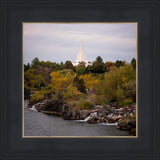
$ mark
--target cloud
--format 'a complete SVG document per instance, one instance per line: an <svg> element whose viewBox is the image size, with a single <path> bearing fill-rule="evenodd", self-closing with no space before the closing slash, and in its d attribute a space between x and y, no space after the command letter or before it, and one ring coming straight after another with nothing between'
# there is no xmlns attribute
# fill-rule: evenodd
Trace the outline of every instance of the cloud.
<svg viewBox="0 0 160 160"><path fill-rule="evenodd" d="M77 24L60 24L48 23L49 24L34 23L30 24L25 22L24 27L24 63L30 62L33 58L37 57L41 60L46 60L59 62L68 60L75 61L77 54L80 48L80 40L83 39L84 41L84 46L85 50L88 60L93 61L98 56L102 56L105 61L109 59L115 60L116 59L124 59L130 61L134 57L136 57L136 24Z"/></svg>

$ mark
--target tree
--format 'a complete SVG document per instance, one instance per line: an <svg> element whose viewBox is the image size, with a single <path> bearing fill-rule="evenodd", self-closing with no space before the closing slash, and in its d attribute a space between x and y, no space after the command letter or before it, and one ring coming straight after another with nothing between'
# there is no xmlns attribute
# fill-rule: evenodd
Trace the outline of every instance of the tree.
<svg viewBox="0 0 160 160"><path fill-rule="evenodd" d="M39 90L42 88L40 87L45 87L46 83L45 79L44 79L43 75L42 75L38 73L36 73L36 69L30 69L25 72L24 73L24 87L28 90Z"/></svg>
<svg viewBox="0 0 160 160"><path fill-rule="evenodd" d="M107 95L109 101L116 101L120 104L122 104L123 100L125 100L127 98L133 98L134 101L135 97L135 89L136 89L135 85L136 77L136 73L132 66L128 64L125 64L125 66L118 68L114 66L111 67L109 72L106 72L105 75L105 84L104 86L106 95Z"/></svg>
<svg viewBox="0 0 160 160"><path fill-rule="evenodd" d="M91 76L91 74L86 74L84 75L79 76L79 79L83 79L84 81L85 86L90 90L93 90L95 87L99 82L98 78L97 80L95 76Z"/></svg>
<svg viewBox="0 0 160 160"><path fill-rule="evenodd" d="M116 65L112 62L106 62L104 65L104 71L107 72L109 71L112 66L114 66Z"/></svg>
<svg viewBox="0 0 160 160"><path fill-rule="evenodd" d="M84 66L80 66L82 65L78 66L80 65L76 66L76 72L78 76L86 74L86 67Z"/></svg>
<svg viewBox="0 0 160 160"><path fill-rule="evenodd" d="M134 70L136 70L136 61L134 57L131 61L131 64Z"/></svg>
<svg viewBox="0 0 160 160"><path fill-rule="evenodd" d="M77 75L74 79L74 86L81 92L85 93L86 92L86 88L84 82L84 80L83 79L79 79Z"/></svg>
<svg viewBox="0 0 160 160"><path fill-rule="evenodd" d="M76 98L78 97L80 92L78 91L76 87L74 87L74 80L76 76L76 74L73 75L69 72L65 75L61 73L59 72L61 71L56 71L58 72L52 72L50 75L52 79L52 84L51 82L50 87L53 93L54 92L58 97L60 96L61 98L61 96L67 99L70 98Z"/></svg>
<svg viewBox="0 0 160 160"><path fill-rule="evenodd" d="M118 67L123 66L126 65L124 64L126 63L120 60L117 60L115 63L116 67L120 68Z"/></svg>
<svg viewBox="0 0 160 160"><path fill-rule="evenodd" d="M60 70L64 69L64 65L62 61L60 64Z"/></svg>
<svg viewBox="0 0 160 160"><path fill-rule="evenodd" d="M31 65L34 69L37 65L39 65L40 62L38 58L37 57L33 59Z"/></svg>
<svg viewBox="0 0 160 160"><path fill-rule="evenodd" d="M30 64L29 62L26 66L24 63L24 72L28 70L29 68L30 70Z"/></svg>
<svg viewBox="0 0 160 160"><path fill-rule="evenodd" d="M103 60L99 55L96 59L96 62L95 60L92 67L94 68L92 68L94 73L103 73L104 71L104 65Z"/></svg>
<svg viewBox="0 0 160 160"><path fill-rule="evenodd" d="M103 60L99 55L96 59L97 62L102 63L103 63Z"/></svg>
<svg viewBox="0 0 160 160"><path fill-rule="evenodd" d="M87 68L87 73L91 73L92 72L93 74L94 70L93 65L88 65Z"/></svg>
<svg viewBox="0 0 160 160"><path fill-rule="evenodd" d="M131 99L135 102L136 102L136 80L131 80L127 82L128 83L123 84L124 93L126 97L126 98L130 98Z"/></svg>
<svg viewBox="0 0 160 160"><path fill-rule="evenodd" d="M102 68L104 68L104 64L99 62L100 61L95 61L93 64L93 72L96 73L104 73L104 69Z"/></svg>
<svg viewBox="0 0 160 160"><path fill-rule="evenodd" d="M65 75L60 73L60 71L56 71L58 72L52 72L50 75L52 79L52 83L54 91L56 92L60 92L65 90L69 85L70 84L71 84L74 78L74 75L70 75L72 74L69 72Z"/></svg>
<svg viewBox="0 0 160 160"><path fill-rule="evenodd" d="M66 69L73 69L73 65L71 61L66 61L64 67Z"/></svg>

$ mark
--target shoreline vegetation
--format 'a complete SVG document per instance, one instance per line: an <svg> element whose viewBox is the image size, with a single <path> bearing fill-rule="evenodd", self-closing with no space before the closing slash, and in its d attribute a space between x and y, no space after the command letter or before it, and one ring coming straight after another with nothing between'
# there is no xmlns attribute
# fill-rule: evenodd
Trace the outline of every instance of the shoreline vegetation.
<svg viewBox="0 0 160 160"><path fill-rule="evenodd" d="M90 123L104 123L110 125L115 124L117 129L129 131L131 135L136 136L136 61L133 57L132 62L128 63L126 61L106 62L104 63L102 58L99 55L94 62L90 65L86 67L84 62L80 62L78 66L73 66L71 61L62 62L60 63L39 61L38 58L33 59L31 64L24 65L24 98L29 100L29 105L26 107L30 108L34 106L38 111L47 114L56 115L69 120L79 120L83 122Z"/></svg>

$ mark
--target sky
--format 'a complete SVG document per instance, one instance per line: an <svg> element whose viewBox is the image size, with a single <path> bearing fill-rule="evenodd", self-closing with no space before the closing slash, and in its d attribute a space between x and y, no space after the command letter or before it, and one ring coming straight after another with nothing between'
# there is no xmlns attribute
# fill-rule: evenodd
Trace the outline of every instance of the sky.
<svg viewBox="0 0 160 160"><path fill-rule="evenodd" d="M24 39L24 64L30 63L36 56L41 61L48 61L55 62L59 63L68 60L75 62L76 58L81 46L81 39L83 42L84 50L86 54L87 60L91 62L95 60L97 56L101 56L104 62L109 61L115 62L117 60L125 60L129 63L134 57L136 60L136 23L24 23L23 31Z"/></svg>

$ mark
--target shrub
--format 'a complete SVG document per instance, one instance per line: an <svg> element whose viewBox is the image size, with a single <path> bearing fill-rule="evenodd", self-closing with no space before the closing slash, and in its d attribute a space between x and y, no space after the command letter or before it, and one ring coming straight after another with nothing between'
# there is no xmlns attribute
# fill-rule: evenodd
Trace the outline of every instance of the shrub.
<svg viewBox="0 0 160 160"><path fill-rule="evenodd" d="M44 99L46 98L44 97L51 98L49 99L53 98L53 95L51 90L50 90L42 89L44 90L36 91L35 92L33 95L34 96L31 96L29 101L31 105L32 104L35 104L43 100Z"/></svg>
<svg viewBox="0 0 160 160"><path fill-rule="evenodd" d="M96 104L101 105L107 104L108 103L108 99L106 95L97 95L96 98Z"/></svg>
<svg viewBox="0 0 160 160"><path fill-rule="evenodd" d="M37 103L44 99L45 96L41 94L36 94L31 97L30 98L29 103L32 104L32 105Z"/></svg>
<svg viewBox="0 0 160 160"><path fill-rule="evenodd" d="M90 94L92 95L88 95L87 98L90 102L93 102L91 103L95 105L96 103L96 94Z"/></svg>
<svg viewBox="0 0 160 160"><path fill-rule="evenodd" d="M60 74L67 75L67 74L69 71L71 75L74 75L73 69L64 69L60 71Z"/></svg>
<svg viewBox="0 0 160 160"><path fill-rule="evenodd" d="M77 90L77 88L70 85L69 85L65 91L64 93L63 91L63 97L67 99L78 99L80 94L80 91Z"/></svg>
<svg viewBox="0 0 160 160"><path fill-rule="evenodd" d="M129 82L124 84L123 86L124 92L126 98L132 98L135 103L136 99L136 81L134 80L133 80L129 81Z"/></svg>
<svg viewBox="0 0 160 160"><path fill-rule="evenodd" d="M87 101L86 100L83 104L84 107L83 108L87 110L88 109L92 109L93 108L93 104L91 102Z"/></svg>
<svg viewBox="0 0 160 160"><path fill-rule="evenodd" d="M127 124L129 120L136 120L136 112L134 112L133 116L131 116L127 113L126 112L126 116L119 120L118 123L122 125L126 125Z"/></svg>
<svg viewBox="0 0 160 160"><path fill-rule="evenodd" d="M123 105L124 95L124 90L120 88L118 88L116 92L116 96L117 100L119 106L122 106Z"/></svg>
<svg viewBox="0 0 160 160"><path fill-rule="evenodd" d="M136 111L135 113L134 111L133 116L130 117L131 120L136 120Z"/></svg>
<svg viewBox="0 0 160 160"><path fill-rule="evenodd" d="M122 125L126 125L127 122L123 119L121 119L118 123Z"/></svg>
<svg viewBox="0 0 160 160"><path fill-rule="evenodd" d="M80 101L76 103L75 109L85 110L89 110L93 108L94 106L92 103L83 99L80 100Z"/></svg>
<svg viewBox="0 0 160 160"><path fill-rule="evenodd" d="M95 78L97 77L94 77L90 74L87 74L79 76L79 79L83 79L85 85L89 90L93 90L98 83L99 85L99 80Z"/></svg>
<svg viewBox="0 0 160 160"><path fill-rule="evenodd" d="M124 99L122 103L123 106L125 106L133 103L133 100L131 99Z"/></svg>
<svg viewBox="0 0 160 160"><path fill-rule="evenodd" d="M87 73L85 66L76 66L76 72L78 76L83 75Z"/></svg>

